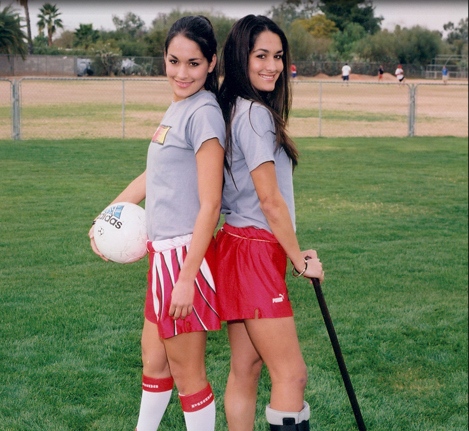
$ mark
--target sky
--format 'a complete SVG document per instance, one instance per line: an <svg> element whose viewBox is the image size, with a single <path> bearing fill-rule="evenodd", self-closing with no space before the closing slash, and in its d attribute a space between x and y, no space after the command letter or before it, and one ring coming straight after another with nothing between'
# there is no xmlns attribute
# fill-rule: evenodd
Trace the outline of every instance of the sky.
<svg viewBox="0 0 469 431"><path fill-rule="evenodd" d="M254 0L186 1L174 0L170 1L148 0L74 0L29 0L30 13L33 33L33 38L37 33L36 22L40 7L47 1L56 5L61 13L64 29L73 31L81 24L93 24L93 28L97 29L114 30L115 26L112 22L113 15L123 18L126 13L130 11L137 15L149 26L158 13L167 13L176 8L181 10L223 12L227 17L238 18L251 13L256 14L266 14L272 6L280 4L282 0ZM418 25L433 30L443 31L443 25L450 21L456 24L468 16L468 0L428 0L424 1L416 0L374 0L375 16L385 17L381 25L383 29L394 30L395 26L410 27ZM10 3L24 16L23 11L15 0L1 1L2 7Z"/></svg>

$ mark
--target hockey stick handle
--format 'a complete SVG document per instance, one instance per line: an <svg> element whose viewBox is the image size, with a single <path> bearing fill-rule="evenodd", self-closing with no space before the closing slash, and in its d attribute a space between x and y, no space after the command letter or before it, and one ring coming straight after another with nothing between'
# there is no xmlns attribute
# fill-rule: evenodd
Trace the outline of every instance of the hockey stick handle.
<svg viewBox="0 0 469 431"><path fill-rule="evenodd" d="M324 297L319 279L315 278L311 279L320 308L329 336L334 352L342 377L347 393L356 421L359 431L366 431L366 427L361 412L360 407L357 400L342 353L335 329Z"/></svg>

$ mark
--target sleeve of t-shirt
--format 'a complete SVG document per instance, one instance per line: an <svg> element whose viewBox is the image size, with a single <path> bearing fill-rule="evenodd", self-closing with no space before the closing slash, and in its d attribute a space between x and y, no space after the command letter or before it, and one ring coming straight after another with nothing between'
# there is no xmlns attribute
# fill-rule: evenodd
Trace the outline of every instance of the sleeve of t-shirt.
<svg viewBox="0 0 469 431"><path fill-rule="evenodd" d="M237 133L236 140L243 154L250 173L263 163L275 160L274 155L276 144L275 130L272 115L266 108L259 105L253 104L250 109L243 114L237 127Z"/></svg>
<svg viewBox="0 0 469 431"><path fill-rule="evenodd" d="M187 135L191 141L187 143L193 147L195 153L197 153L203 143L210 139L217 138L224 149L225 143L225 123L220 109L212 104L207 104L196 110L189 120L187 128Z"/></svg>

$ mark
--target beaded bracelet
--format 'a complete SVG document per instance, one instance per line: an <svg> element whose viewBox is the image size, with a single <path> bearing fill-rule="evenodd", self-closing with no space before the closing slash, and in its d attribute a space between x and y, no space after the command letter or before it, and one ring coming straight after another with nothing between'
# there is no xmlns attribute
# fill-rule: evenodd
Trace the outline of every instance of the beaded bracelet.
<svg viewBox="0 0 469 431"><path fill-rule="evenodd" d="M303 274L307 271L308 265L307 261L308 260L304 259L305 267L303 270L304 271L298 272L300 271L296 270L295 266L293 265L292 271L292 275L296 278L303 276Z"/></svg>

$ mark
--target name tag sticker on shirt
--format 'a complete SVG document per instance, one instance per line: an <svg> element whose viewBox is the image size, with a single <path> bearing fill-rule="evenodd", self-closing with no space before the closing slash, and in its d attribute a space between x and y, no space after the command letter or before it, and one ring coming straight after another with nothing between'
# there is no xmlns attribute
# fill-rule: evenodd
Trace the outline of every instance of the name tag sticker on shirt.
<svg viewBox="0 0 469 431"><path fill-rule="evenodd" d="M154 134L152 139L152 143L156 143L161 145L165 145L164 144L167 134L171 128L172 127L168 126L160 125Z"/></svg>

